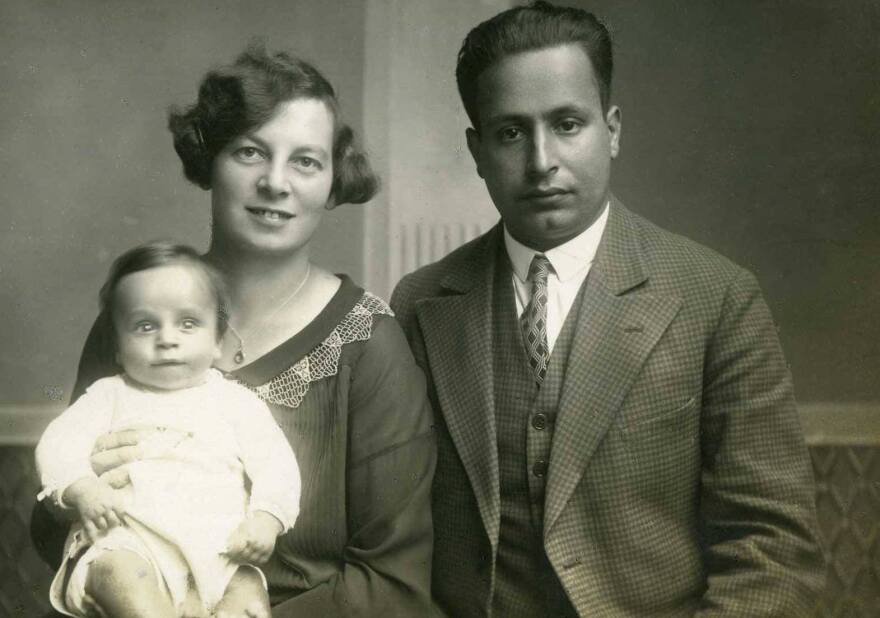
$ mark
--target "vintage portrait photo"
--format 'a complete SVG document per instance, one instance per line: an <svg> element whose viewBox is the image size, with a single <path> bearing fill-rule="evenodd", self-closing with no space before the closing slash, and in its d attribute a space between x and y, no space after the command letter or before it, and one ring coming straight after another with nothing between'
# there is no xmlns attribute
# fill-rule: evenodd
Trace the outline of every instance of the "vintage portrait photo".
<svg viewBox="0 0 880 618"><path fill-rule="evenodd" d="M874 0L675 0L153 0L0 0L0 457L0 618L291 618L295 617L502 618L868 617L880 615L880 60L880 5Z"/></svg>

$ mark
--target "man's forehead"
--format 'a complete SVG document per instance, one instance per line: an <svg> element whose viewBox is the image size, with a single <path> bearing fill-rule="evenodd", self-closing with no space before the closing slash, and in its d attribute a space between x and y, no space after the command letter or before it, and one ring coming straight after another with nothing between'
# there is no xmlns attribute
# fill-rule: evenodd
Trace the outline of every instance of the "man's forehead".
<svg viewBox="0 0 880 618"><path fill-rule="evenodd" d="M590 60L583 48L575 43L522 52L505 57L485 70L478 79L477 103L481 121L486 122L500 117L521 115L528 116L552 114L554 110L569 108L589 109L601 104L598 85Z"/></svg>

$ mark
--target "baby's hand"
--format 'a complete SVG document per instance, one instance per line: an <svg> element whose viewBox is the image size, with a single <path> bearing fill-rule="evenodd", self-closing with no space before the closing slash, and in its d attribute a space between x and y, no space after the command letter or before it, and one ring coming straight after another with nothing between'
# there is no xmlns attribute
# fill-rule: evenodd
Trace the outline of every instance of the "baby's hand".
<svg viewBox="0 0 880 618"><path fill-rule="evenodd" d="M264 511L256 511L242 522L229 538L225 555L235 562L239 563L260 564L265 563L271 555L277 538L283 528L281 522L274 516Z"/></svg>
<svg viewBox="0 0 880 618"><path fill-rule="evenodd" d="M85 477L71 484L63 493L62 500L76 509L89 539L94 543L102 533L116 526L123 525L123 518L125 514L125 507L120 493L98 478L90 477Z"/></svg>

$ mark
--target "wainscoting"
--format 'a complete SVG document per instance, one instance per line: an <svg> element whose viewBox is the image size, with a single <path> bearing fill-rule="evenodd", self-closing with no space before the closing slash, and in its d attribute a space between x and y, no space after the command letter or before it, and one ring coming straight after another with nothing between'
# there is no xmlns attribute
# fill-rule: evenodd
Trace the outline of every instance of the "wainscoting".
<svg viewBox="0 0 880 618"><path fill-rule="evenodd" d="M876 406L838 406L826 404L803 405L801 411L817 482L817 502L820 530L828 564L827 587L814 612L814 617L855 618L880 616L880 409ZM48 611L48 587L52 574L36 555L29 538L28 523L37 485L33 461L33 442L46 418L32 410L30 414L7 414L0 424L7 432L5 445L0 445L0 618L39 617Z"/></svg>

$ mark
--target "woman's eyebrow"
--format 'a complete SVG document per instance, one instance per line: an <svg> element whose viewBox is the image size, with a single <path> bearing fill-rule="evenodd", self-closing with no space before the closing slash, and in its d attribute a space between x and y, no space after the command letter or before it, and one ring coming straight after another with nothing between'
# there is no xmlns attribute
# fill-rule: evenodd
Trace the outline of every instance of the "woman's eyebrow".
<svg viewBox="0 0 880 618"><path fill-rule="evenodd" d="M329 158L329 153L324 147L316 145L307 144L296 148L293 152L296 153L301 153L306 152L311 153L323 158Z"/></svg>

